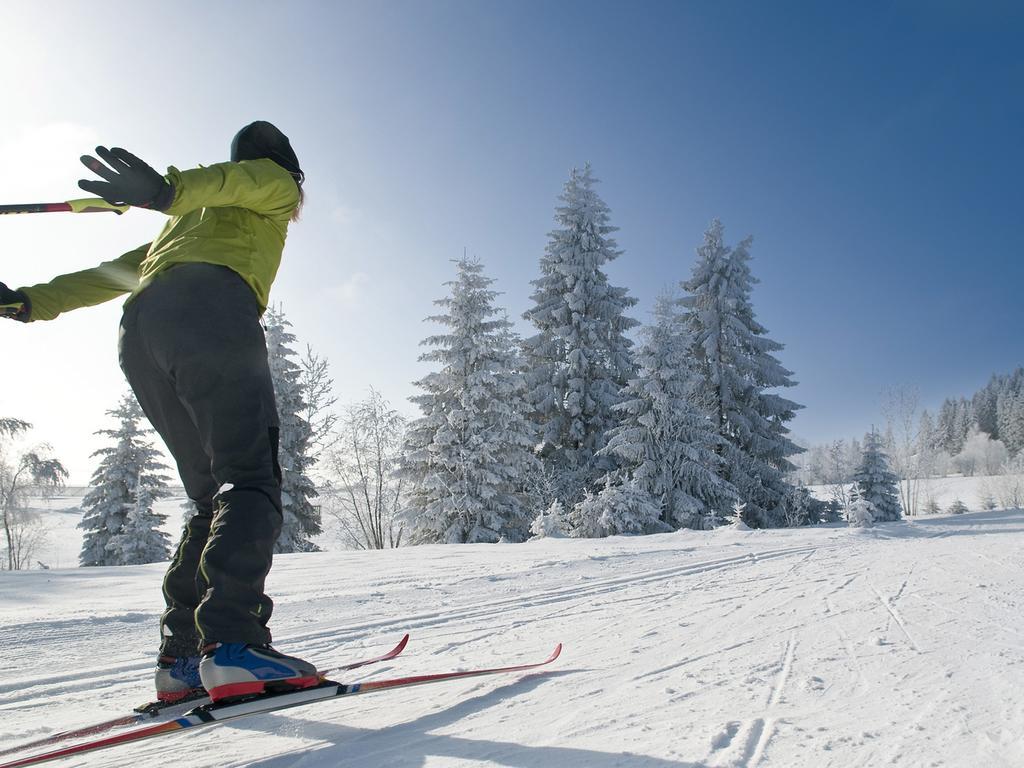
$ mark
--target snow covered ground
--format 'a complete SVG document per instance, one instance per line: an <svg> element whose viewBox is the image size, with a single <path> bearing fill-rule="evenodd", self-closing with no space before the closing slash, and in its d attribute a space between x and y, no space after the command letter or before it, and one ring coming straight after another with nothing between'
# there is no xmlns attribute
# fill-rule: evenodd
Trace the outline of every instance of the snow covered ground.
<svg viewBox="0 0 1024 768"><path fill-rule="evenodd" d="M42 563L52 568L66 568L77 567L83 532L76 527L82 516L80 504L87 487L69 487L66 491L47 499L36 498L31 504L32 509L40 513L47 533L45 541L37 550L32 559L33 569ZM932 478L919 481L918 490L919 503L923 506L927 500L934 500L944 512L958 498L972 511L981 510L985 497L999 498L1008 480L1001 476L981 476L969 477L953 476L941 478ZM164 528L172 543L176 543L180 532L185 498L183 488L172 489L171 496L157 502L154 509L168 517ZM316 541L322 549L343 549L329 518L324 521L326 532ZM831 499L829 487L812 485L811 491L821 499Z"/></svg>
<svg viewBox="0 0 1024 768"><path fill-rule="evenodd" d="M758 532L727 530L599 540L548 540L521 545L432 546L383 552L334 552L279 557L271 577L277 645L328 666L390 647L405 631L413 637L403 657L355 677L392 676L543 659L559 640L566 649L549 674L477 679L341 700L119 748L65 762L77 766L195 766L281 768L468 766L635 768L754 766L965 766L1024 766L1024 511L1001 511L920 518L859 533L839 526ZM148 697L162 565L0 573L0 741L4 746L123 712Z"/></svg>

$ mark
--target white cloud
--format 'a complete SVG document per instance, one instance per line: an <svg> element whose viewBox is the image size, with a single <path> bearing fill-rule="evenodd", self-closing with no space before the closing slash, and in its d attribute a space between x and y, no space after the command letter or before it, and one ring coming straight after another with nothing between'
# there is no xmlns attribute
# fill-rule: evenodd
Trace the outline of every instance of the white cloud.
<svg viewBox="0 0 1024 768"><path fill-rule="evenodd" d="M328 299L340 304L340 309L351 309L361 305L369 293L370 277L366 272L355 272L341 282L331 286L328 290Z"/></svg>
<svg viewBox="0 0 1024 768"><path fill-rule="evenodd" d="M344 228L355 227L361 218L361 212L353 207L342 204L333 207L330 215L331 221Z"/></svg>

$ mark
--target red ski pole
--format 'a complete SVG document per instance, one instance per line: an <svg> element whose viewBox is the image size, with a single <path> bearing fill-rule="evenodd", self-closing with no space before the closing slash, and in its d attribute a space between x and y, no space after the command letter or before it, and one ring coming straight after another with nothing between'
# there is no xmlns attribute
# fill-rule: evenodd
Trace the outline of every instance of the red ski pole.
<svg viewBox="0 0 1024 768"><path fill-rule="evenodd" d="M84 213L95 212L113 212L119 215L128 210L130 206L126 205L114 205L100 198L87 198L55 203L41 203L0 205L0 215L7 214L16 214L58 212Z"/></svg>

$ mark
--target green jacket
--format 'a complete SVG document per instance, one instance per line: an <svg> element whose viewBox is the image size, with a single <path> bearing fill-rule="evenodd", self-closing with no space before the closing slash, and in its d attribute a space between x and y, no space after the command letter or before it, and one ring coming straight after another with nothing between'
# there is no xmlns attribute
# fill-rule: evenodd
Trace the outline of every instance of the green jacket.
<svg viewBox="0 0 1024 768"><path fill-rule="evenodd" d="M170 167L165 178L176 188L173 202L164 212L171 217L155 240L94 268L60 276L47 283L21 288L31 301L31 320L50 320L67 311L108 301L127 292L137 296L159 273L176 264L198 262L227 266L239 274L257 294L261 313L268 305L270 288L278 270L290 220L299 202L299 189L289 173L270 159L220 163L185 171Z"/></svg>

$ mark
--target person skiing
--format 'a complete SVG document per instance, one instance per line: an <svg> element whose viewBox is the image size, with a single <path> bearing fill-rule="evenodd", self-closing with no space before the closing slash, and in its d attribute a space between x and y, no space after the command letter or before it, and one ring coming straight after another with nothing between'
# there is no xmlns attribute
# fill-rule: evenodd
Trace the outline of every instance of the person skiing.
<svg viewBox="0 0 1024 768"><path fill-rule="evenodd" d="M81 162L103 180L81 180L78 186L111 202L158 210L170 217L155 240L98 266L14 291L0 282L0 315L24 322L52 320L63 312L104 302L129 292L119 327L119 363L146 416L167 445L196 513L187 523L162 585L166 606L160 621L160 646L155 678L158 699L172 703L205 692L215 701L281 689L310 687L320 681L314 665L273 649L268 624L274 603L263 591L282 521L281 472L277 459L279 423L261 319L280 263L288 228L302 206L304 174L287 137L270 122L256 121L239 130L231 144L230 161L182 171L172 166L164 176L124 149L96 147L98 158L83 155Z"/></svg>

